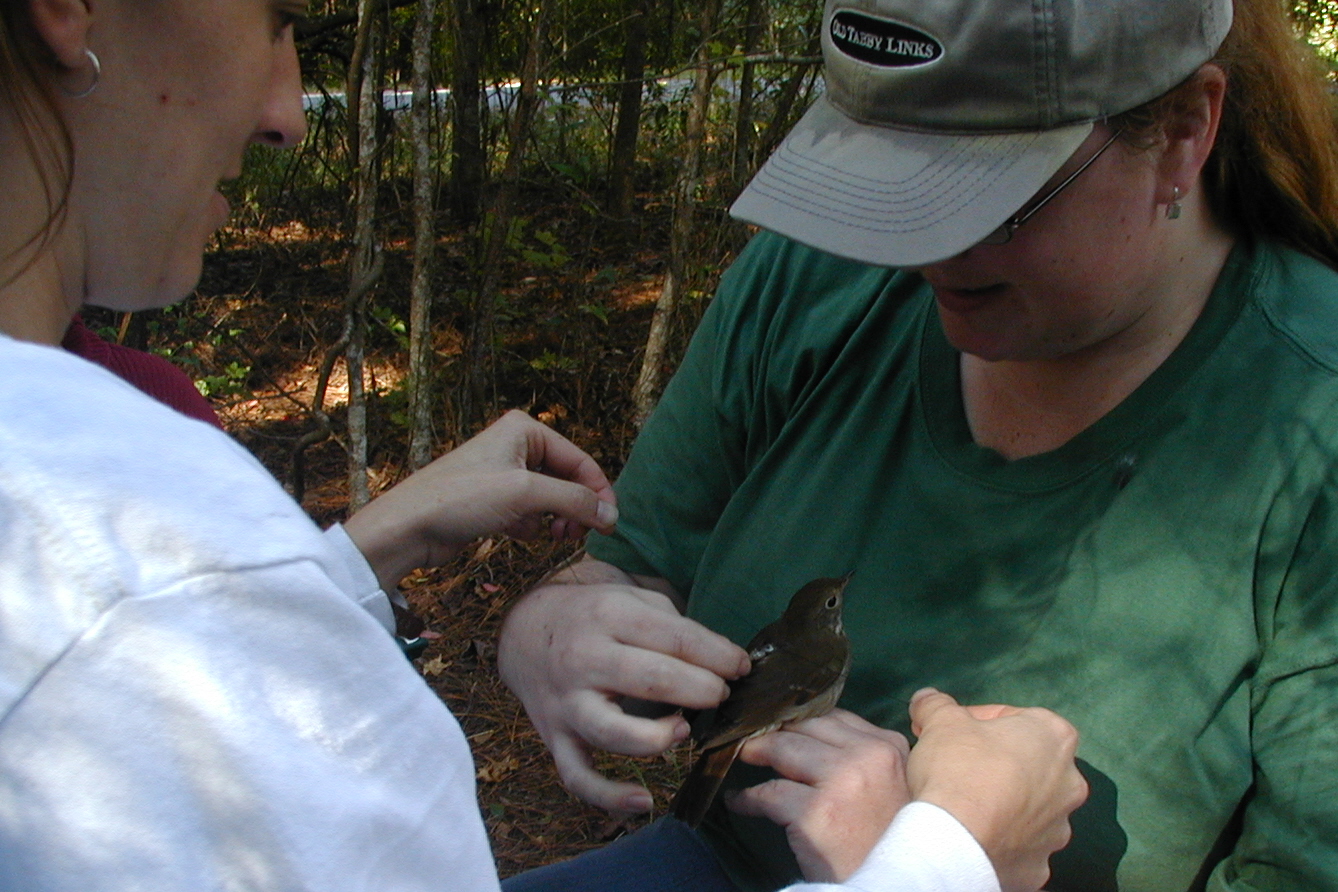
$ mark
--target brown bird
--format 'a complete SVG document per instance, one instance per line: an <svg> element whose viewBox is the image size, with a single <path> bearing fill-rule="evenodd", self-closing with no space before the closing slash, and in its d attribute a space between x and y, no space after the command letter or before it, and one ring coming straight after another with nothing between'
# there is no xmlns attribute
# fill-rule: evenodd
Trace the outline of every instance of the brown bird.
<svg viewBox="0 0 1338 892"><path fill-rule="evenodd" d="M834 707L839 698L851 665L850 647L842 625L843 594L850 576L838 578L819 578L808 583L795 593L782 616L759 631L747 646L752 666L749 674L731 683L729 697L717 707L708 725L694 733L703 750L671 804L672 814L694 828L699 825L740 749L748 739L773 731L785 723L822 715Z"/></svg>

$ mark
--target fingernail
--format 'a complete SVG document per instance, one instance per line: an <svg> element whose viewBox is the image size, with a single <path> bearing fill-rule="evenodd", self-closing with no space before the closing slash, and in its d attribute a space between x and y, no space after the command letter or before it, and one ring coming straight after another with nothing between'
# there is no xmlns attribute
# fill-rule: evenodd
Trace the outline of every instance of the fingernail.
<svg viewBox="0 0 1338 892"><path fill-rule="evenodd" d="M601 525L605 527L611 527L615 525L619 516L618 508L613 503L600 500L597 504L597 517Z"/></svg>
<svg viewBox="0 0 1338 892"><path fill-rule="evenodd" d="M639 813L649 811L653 805L653 800L651 796L648 792L643 791L636 793L630 794L624 798L623 803L624 810Z"/></svg>
<svg viewBox="0 0 1338 892"><path fill-rule="evenodd" d="M673 742L676 744L686 740L691 731L691 726L686 720L682 720L676 724L673 733Z"/></svg>
<svg viewBox="0 0 1338 892"><path fill-rule="evenodd" d="M922 698L930 695L940 693L935 687L923 687L915 692L910 698L910 702L913 703Z"/></svg>

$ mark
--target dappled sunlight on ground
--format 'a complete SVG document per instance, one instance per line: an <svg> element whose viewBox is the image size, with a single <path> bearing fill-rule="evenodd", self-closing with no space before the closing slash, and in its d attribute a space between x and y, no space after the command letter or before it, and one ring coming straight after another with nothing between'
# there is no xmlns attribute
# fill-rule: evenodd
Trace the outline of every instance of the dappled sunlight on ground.
<svg viewBox="0 0 1338 892"><path fill-rule="evenodd" d="M317 362L309 362L286 370L271 380L262 382L241 399L216 405L216 409L228 425L250 425L292 420L297 415L306 415L314 399L319 367ZM373 358L365 362L366 389L393 390L403 385L408 372L398 365L383 359ZM341 360L333 367L327 384L323 406L327 413L346 411L348 401L348 378L346 368Z"/></svg>

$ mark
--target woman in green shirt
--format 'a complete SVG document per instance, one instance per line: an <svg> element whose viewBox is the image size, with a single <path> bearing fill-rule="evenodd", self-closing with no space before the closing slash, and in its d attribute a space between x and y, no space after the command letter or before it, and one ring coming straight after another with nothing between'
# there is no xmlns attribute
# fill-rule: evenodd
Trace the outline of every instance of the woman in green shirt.
<svg viewBox="0 0 1338 892"><path fill-rule="evenodd" d="M712 634L744 642L804 579L853 571L844 613L855 661L840 705L880 725L905 730L905 699L928 683L963 700L1045 705L1076 725L1092 798L1074 817L1074 842L1053 859L1049 890L1316 890L1338 888L1338 280L1338 142L1326 83L1273 0L1014 4L834 0L827 5L823 36L828 90L736 203L733 213L766 229L735 262L617 485L623 516L615 536L594 538L588 559L532 592L509 617L500 654L503 672L545 737L570 788L608 809L650 808L645 790L602 777L588 765L589 748L654 753L687 735L682 717L636 718L617 708L618 695L708 707L728 672ZM778 829L717 804L701 830L728 888L774 889L794 873ZM626 881L637 890L674 889L675 866L660 859ZM589 875L590 861L512 889L552 889ZM763 777L737 767L728 783L741 788ZM659 618L680 607L689 619L680 627Z"/></svg>

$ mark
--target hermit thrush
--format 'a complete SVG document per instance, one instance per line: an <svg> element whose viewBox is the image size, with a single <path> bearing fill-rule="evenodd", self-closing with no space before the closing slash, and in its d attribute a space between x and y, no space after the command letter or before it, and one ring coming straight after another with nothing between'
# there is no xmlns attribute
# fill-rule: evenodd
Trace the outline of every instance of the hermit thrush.
<svg viewBox="0 0 1338 892"><path fill-rule="evenodd" d="M796 592L782 616L759 631L747 646L752 665L750 673L731 684L729 697L722 702L707 725L693 734L704 749L672 802L673 815L693 827L699 825L744 742L779 728L783 723L821 715L836 706L850 667L850 649L842 624L842 602L848 577L814 579Z"/></svg>

